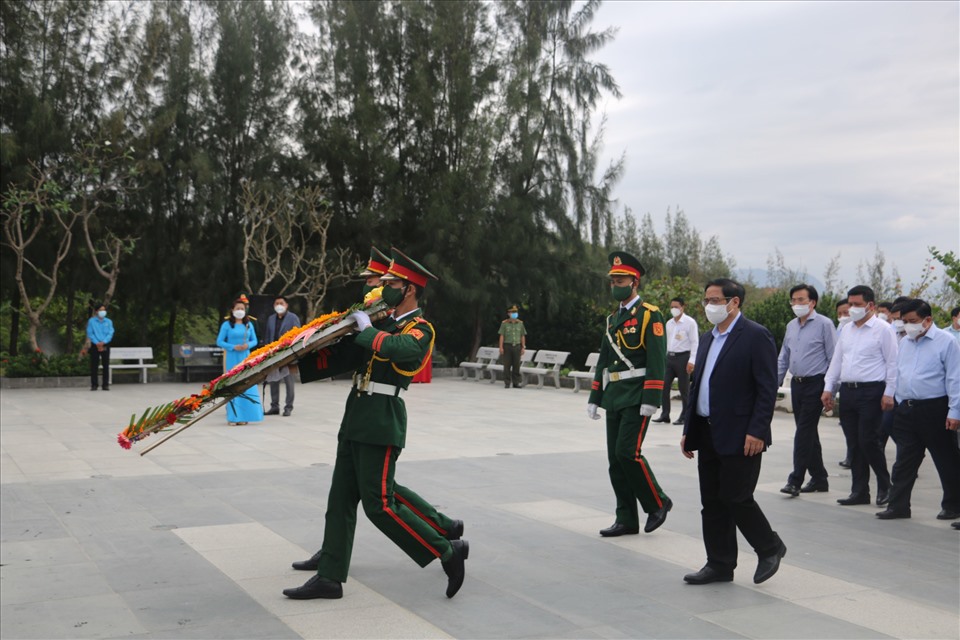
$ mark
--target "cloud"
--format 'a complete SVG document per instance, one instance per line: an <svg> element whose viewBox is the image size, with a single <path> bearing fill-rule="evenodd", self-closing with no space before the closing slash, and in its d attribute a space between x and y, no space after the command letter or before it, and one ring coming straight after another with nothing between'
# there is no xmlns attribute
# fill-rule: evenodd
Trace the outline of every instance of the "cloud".
<svg viewBox="0 0 960 640"><path fill-rule="evenodd" d="M598 11L595 27L620 26L616 40L598 54L620 84L624 99L607 103L607 160L626 152L626 172L614 196L640 216L649 210L659 224L667 207L679 204L704 236L718 234L723 249L735 255L740 266L765 266L767 256L778 246L789 262L818 276L838 250L842 255L842 279L853 282L858 262L872 258L877 243L908 281L920 270L930 245L960 251L960 4L935 2L833 3L606 3Z"/></svg>

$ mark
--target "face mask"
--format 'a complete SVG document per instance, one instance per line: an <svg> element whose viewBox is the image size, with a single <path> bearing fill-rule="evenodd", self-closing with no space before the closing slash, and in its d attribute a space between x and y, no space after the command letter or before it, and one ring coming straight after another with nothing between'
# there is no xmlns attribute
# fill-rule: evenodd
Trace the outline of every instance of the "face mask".
<svg viewBox="0 0 960 640"><path fill-rule="evenodd" d="M235 318L239 320L244 318L246 313L244 310L234 310L232 314L234 318Z"/></svg>
<svg viewBox="0 0 960 640"><path fill-rule="evenodd" d="M611 294L614 299L620 302L626 301L632 297L633 291L632 286L611 286Z"/></svg>
<svg viewBox="0 0 960 640"><path fill-rule="evenodd" d="M791 307L794 314L797 318L802 318L809 314L810 310L809 305L794 305Z"/></svg>
<svg viewBox="0 0 960 640"><path fill-rule="evenodd" d="M866 317L867 313L867 309L864 307L851 307L849 311L850 317L853 322L858 322L862 320Z"/></svg>
<svg viewBox="0 0 960 640"><path fill-rule="evenodd" d="M396 288L389 286L384 286L381 296L383 301L390 307L394 307L398 305L403 301L406 287Z"/></svg>
<svg viewBox="0 0 960 640"><path fill-rule="evenodd" d="M679 308L671 308L670 312L673 317L676 318L682 315L683 311Z"/></svg>
<svg viewBox="0 0 960 640"><path fill-rule="evenodd" d="M839 318L838 322L841 327L846 325L850 323L853 319L849 316L844 316Z"/></svg>
<svg viewBox="0 0 960 640"><path fill-rule="evenodd" d="M889 318L888 314L881 312L877 314L878 318L883 321L887 321Z"/></svg>
<svg viewBox="0 0 960 640"><path fill-rule="evenodd" d="M926 328L924 327L922 323L911 323L904 325L904 329L907 336L908 337L915 340L924 332Z"/></svg>
<svg viewBox="0 0 960 640"><path fill-rule="evenodd" d="M904 320L893 320L892 324L898 333L903 333L905 325Z"/></svg>
<svg viewBox="0 0 960 640"><path fill-rule="evenodd" d="M97 313L98 317L102 319L106 317L108 315L107 314L106 310L99 310Z"/></svg>
<svg viewBox="0 0 960 640"><path fill-rule="evenodd" d="M708 320L715 325L722 323L728 316L727 305L715 304L708 304L705 308L705 313Z"/></svg>
<svg viewBox="0 0 960 640"><path fill-rule="evenodd" d="M369 292L376 288L376 286L372 285L364 284L363 287L362 292L362 296L366 296Z"/></svg>
<svg viewBox="0 0 960 640"><path fill-rule="evenodd" d="M518 313L510 313L509 316L512 319L517 319L518 317Z"/></svg>
<svg viewBox="0 0 960 640"><path fill-rule="evenodd" d="M275 312L279 315L281 315L285 313L287 309L287 307L282 305L276 305L275 308Z"/></svg>

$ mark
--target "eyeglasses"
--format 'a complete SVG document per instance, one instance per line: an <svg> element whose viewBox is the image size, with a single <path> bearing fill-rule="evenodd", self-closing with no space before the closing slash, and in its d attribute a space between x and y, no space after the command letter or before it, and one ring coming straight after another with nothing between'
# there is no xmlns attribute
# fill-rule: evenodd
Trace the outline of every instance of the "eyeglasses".
<svg viewBox="0 0 960 640"><path fill-rule="evenodd" d="M808 299L791 299L789 303L799 305L805 304L809 304L810 300Z"/></svg>
<svg viewBox="0 0 960 640"><path fill-rule="evenodd" d="M733 298L727 297L717 297L713 298L706 298L701 301L702 305L705 307L712 304L724 304L728 302Z"/></svg>

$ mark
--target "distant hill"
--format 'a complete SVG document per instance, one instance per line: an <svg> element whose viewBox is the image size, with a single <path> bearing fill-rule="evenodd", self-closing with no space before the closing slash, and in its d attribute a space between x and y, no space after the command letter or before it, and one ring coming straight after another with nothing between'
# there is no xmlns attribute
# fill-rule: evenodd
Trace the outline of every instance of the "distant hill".
<svg viewBox="0 0 960 640"><path fill-rule="evenodd" d="M757 286L762 288L770 286L768 282L766 269L752 268L748 269L734 269L734 279L743 281L752 280ZM824 290L824 285L819 279L807 273L804 277L805 283L815 286L821 294Z"/></svg>

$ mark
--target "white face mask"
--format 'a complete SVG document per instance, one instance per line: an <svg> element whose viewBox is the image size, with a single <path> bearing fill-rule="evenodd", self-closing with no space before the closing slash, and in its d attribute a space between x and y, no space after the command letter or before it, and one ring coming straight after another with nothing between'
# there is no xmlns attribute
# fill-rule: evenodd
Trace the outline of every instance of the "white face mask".
<svg viewBox="0 0 960 640"><path fill-rule="evenodd" d="M922 323L911 323L909 324L905 324L904 327L905 332L908 338L916 340L925 330L925 328Z"/></svg>
<svg viewBox="0 0 960 640"><path fill-rule="evenodd" d="M884 313L885 312L881 312L877 314L877 317L881 320L886 322L889 318L888 314Z"/></svg>
<svg viewBox="0 0 960 640"><path fill-rule="evenodd" d="M232 313L233 317L239 320L244 318L246 312L243 310L234 310Z"/></svg>
<svg viewBox="0 0 960 640"><path fill-rule="evenodd" d="M727 305L715 304L708 304L705 308L705 314L709 322L715 325L722 323L729 315L727 308Z"/></svg>
<svg viewBox="0 0 960 640"><path fill-rule="evenodd" d="M279 315L281 315L285 313L287 309L286 306L280 305L276 305L275 308L275 312Z"/></svg>
<svg viewBox="0 0 960 640"><path fill-rule="evenodd" d="M844 326L848 324L853 320L850 316L843 316L838 319L839 326Z"/></svg>
<svg viewBox="0 0 960 640"><path fill-rule="evenodd" d="M98 310L97 314L99 318L103 319L104 318L107 316L107 312L104 310Z"/></svg>
<svg viewBox="0 0 960 640"><path fill-rule="evenodd" d="M675 318L681 316L683 312L680 308L672 308L670 309L671 315Z"/></svg>
<svg viewBox="0 0 960 640"><path fill-rule="evenodd" d="M897 319L892 322L892 324L898 333L904 333L905 324L903 320Z"/></svg>
<svg viewBox="0 0 960 640"><path fill-rule="evenodd" d="M867 313L867 309L864 307L851 307L849 311L850 317L854 322L858 322L862 320L866 317Z"/></svg>
<svg viewBox="0 0 960 640"><path fill-rule="evenodd" d="M810 309L809 305L806 304L802 305L794 305L791 307L794 314L797 318L802 318L806 316L810 313Z"/></svg>

